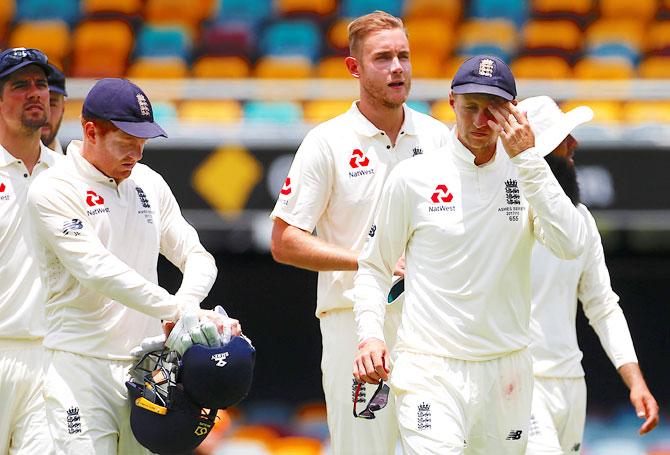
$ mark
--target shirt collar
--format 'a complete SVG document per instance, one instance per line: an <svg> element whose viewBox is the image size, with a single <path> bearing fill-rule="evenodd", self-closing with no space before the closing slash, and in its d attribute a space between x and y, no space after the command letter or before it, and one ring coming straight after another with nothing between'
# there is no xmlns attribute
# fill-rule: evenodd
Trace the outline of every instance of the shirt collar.
<svg viewBox="0 0 670 455"><path fill-rule="evenodd" d="M481 165L475 165L474 163L475 155L457 138L457 129L455 126L451 131L451 138L453 145L454 154L462 161L466 162L473 167L481 168L493 165L499 162L498 157L500 150L504 150L501 142L499 138L496 144L496 152L491 160Z"/></svg>
<svg viewBox="0 0 670 455"><path fill-rule="evenodd" d="M372 137L383 132L368 120L360 111L358 107L358 100L353 102L347 113L354 118L354 128L357 133L364 136ZM416 129L413 116L414 112L403 103L404 120L400 130L406 135L416 135Z"/></svg>
<svg viewBox="0 0 670 455"><path fill-rule="evenodd" d="M54 152L45 146L40 142L40 157L38 162L43 162L49 167L53 166L57 159ZM5 167L11 165L20 161L21 160L10 153L0 144L0 167Z"/></svg>
<svg viewBox="0 0 670 455"><path fill-rule="evenodd" d="M108 184L111 183L116 186L115 182L112 178L107 176L99 170L81 155L82 141L78 140L72 140L68 146L67 150L66 159L69 159L80 174L83 177L94 181Z"/></svg>

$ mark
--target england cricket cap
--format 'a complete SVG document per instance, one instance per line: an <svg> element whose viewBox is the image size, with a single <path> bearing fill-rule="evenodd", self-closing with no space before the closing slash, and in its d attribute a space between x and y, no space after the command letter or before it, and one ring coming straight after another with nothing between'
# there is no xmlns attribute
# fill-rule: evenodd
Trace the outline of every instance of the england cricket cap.
<svg viewBox="0 0 670 455"><path fill-rule="evenodd" d="M165 132L154 120L152 106L146 94L136 85L126 79L116 78L107 78L97 81L86 97L83 106L82 115L87 118L96 118L110 121L121 130L130 135L140 138L154 138L159 136L168 137Z"/></svg>
<svg viewBox="0 0 670 455"><path fill-rule="evenodd" d="M485 55L480 55L469 58L461 65L457 71L452 81L451 87L454 94L489 94L498 96L510 101L516 98L517 94L515 80L509 67L504 61L497 57Z"/></svg>
<svg viewBox="0 0 670 455"><path fill-rule="evenodd" d="M210 347L196 343L183 354L180 372L180 380L187 395L197 404L206 408L225 409L238 403L246 397L251 386L255 359L255 350L246 337L238 336L232 338L230 342L220 347Z"/></svg>
<svg viewBox="0 0 670 455"><path fill-rule="evenodd" d="M47 79L50 92L54 92L62 94L67 97L68 96L66 90L65 83L66 79L64 74L56 66L49 64L51 71Z"/></svg>
<svg viewBox="0 0 670 455"><path fill-rule="evenodd" d="M586 106L579 106L567 112L563 112L553 99L547 96L538 96L525 99L517 104L518 109L526 113L532 130L535 136L535 147L545 156L552 152L576 127L591 120L594 116L592 109Z"/></svg>
<svg viewBox="0 0 670 455"><path fill-rule="evenodd" d="M0 78L7 76L16 71L28 65L35 64L41 67L48 77L51 73L52 69L48 64L47 56L41 51L37 49L20 47L7 49L0 53Z"/></svg>

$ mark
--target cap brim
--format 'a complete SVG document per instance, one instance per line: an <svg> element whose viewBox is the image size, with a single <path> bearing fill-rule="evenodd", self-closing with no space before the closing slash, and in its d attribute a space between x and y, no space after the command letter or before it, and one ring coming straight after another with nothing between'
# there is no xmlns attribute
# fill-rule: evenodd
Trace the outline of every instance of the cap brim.
<svg viewBox="0 0 670 455"><path fill-rule="evenodd" d="M565 113L561 122L554 125L536 138L535 143L536 149L541 151L542 156L546 156L555 150L568 135L578 126L592 120L594 114L591 108L584 106L579 106Z"/></svg>
<svg viewBox="0 0 670 455"><path fill-rule="evenodd" d="M167 138L167 134L159 125L154 122L134 122L111 120L114 125L124 132L135 137L148 139L161 136Z"/></svg>
<svg viewBox="0 0 670 455"><path fill-rule="evenodd" d="M495 95L503 98L509 101L513 100L515 96L497 87L473 83L465 84L452 87L452 92L456 94L486 94Z"/></svg>
<svg viewBox="0 0 670 455"><path fill-rule="evenodd" d="M46 64L34 61L26 60L18 64L7 69L0 74L0 78L4 77L20 69L29 65L36 65L40 67L44 70L47 77L52 73L52 69Z"/></svg>

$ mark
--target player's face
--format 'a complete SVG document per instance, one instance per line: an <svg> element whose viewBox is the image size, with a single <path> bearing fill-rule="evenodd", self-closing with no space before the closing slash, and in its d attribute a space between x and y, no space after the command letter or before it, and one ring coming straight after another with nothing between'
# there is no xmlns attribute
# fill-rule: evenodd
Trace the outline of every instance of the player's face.
<svg viewBox="0 0 670 455"><path fill-rule="evenodd" d="M3 88L0 103L0 114L4 123L12 129L18 131L27 130L32 132L42 127L48 120L48 105L49 95L47 79L44 70L36 65L29 65L16 71L10 75Z"/></svg>
<svg viewBox="0 0 670 455"><path fill-rule="evenodd" d="M488 120L495 121L495 119L489 110L489 106L493 104L502 104L506 101L499 97L483 94L464 94L462 95L450 93L450 103L455 112L456 120L456 127L459 140L470 150L477 155L480 152L486 152L494 149L498 136L488 125Z"/></svg>
<svg viewBox="0 0 670 455"><path fill-rule="evenodd" d="M48 146L53 142L60 127L64 112L64 95L56 92L50 92L49 96L50 100L50 111L49 120L41 129L41 137L42 143Z"/></svg>
<svg viewBox="0 0 670 455"><path fill-rule="evenodd" d="M360 55L357 59L357 65L361 88L361 97L366 97L372 102L387 108L398 108L407 100L411 84L411 69L409 45L405 32L401 29L391 29L372 33L365 37L361 45Z"/></svg>
<svg viewBox="0 0 670 455"><path fill-rule="evenodd" d="M559 145L552 153L554 155L565 159L570 167L574 167L574 163L573 156L578 144L577 140L570 134Z"/></svg>
<svg viewBox="0 0 670 455"><path fill-rule="evenodd" d="M117 183L130 176L132 170L136 163L142 158L144 146L148 139L132 136L118 129L117 129L106 134L97 136L96 143L96 167L106 175L116 180Z"/></svg>

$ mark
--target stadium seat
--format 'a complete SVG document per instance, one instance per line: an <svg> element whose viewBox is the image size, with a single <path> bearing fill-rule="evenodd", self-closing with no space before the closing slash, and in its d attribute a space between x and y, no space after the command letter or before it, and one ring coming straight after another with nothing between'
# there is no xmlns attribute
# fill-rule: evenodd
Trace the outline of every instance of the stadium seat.
<svg viewBox="0 0 670 455"><path fill-rule="evenodd" d="M623 49L627 48L636 55L642 50L645 36L645 24L640 22L635 19L599 19L590 25L584 33L584 47L586 52L593 53L597 53L599 49L605 48L614 44L622 45L619 55L629 57Z"/></svg>
<svg viewBox="0 0 670 455"><path fill-rule="evenodd" d="M302 57L277 57L267 56L258 59L252 73L254 77L266 79L299 79L312 77L313 71L313 67L309 59Z"/></svg>
<svg viewBox="0 0 670 455"><path fill-rule="evenodd" d="M210 0L206 2L202 0L190 2L189 6L185 8L183 0L147 0L145 6L145 11L144 16L146 23L153 25L180 25L188 30L194 36L196 35L200 22L212 14L215 3Z"/></svg>
<svg viewBox="0 0 670 455"><path fill-rule="evenodd" d="M645 40L645 51L651 54L659 54L670 55L670 20L652 22L647 28Z"/></svg>
<svg viewBox="0 0 670 455"><path fill-rule="evenodd" d="M621 18L625 19L632 18L641 22L647 22L655 17L658 9L658 0L599 0L600 17L605 18Z"/></svg>
<svg viewBox="0 0 670 455"><path fill-rule="evenodd" d="M322 38L320 29L315 22L307 20L284 20L275 23L267 27L263 32L259 46L262 53L266 56L286 57L289 56L302 56L314 61L320 56Z"/></svg>
<svg viewBox="0 0 670 455"><path fill-rule="evenodd" d="M298 437L292 436L294 437L284 437L276 439L270 443L271 454L275 455L321 455L321 445L320 441L312 438Z"/></svg>
<svg viewBox="0 0 670 455"><path fill-rule="evenodd" d="M192 76L198 78L231 78L236 79L249 77L251 70L250 63L244 57L236 56L203 56L193 64L191 72Z"/></svg>
<svg viewBox="0 0 670 455"><path fill-rule="evenodd" d="M409 107L417 111L427 115L430 115L431 111L431 107L429 103L425 101L413 100L408 100L406 103L408 107Z"/></svg>
<svg viewBox="0 0 670 455"><path fill-rule="evenodd" d="M463 13L463 4L462 0L406 0L404 6L404 15L405 19L426 18L433 18L442 20L446 23L455 24L460 20Z"/></svg>
<svg viewBox="0 0 670 455"><path fill-rule="evenodd" d="M107 14L116 14L128 16L134 16L140 14L142 6L142 0L82 0L82 10L84 15Z"/></svg>
<svg viewBox="0 0 670 455"><path fill-rule="evenodd" d="M177 111L175 105L171 102L161 101L157 101L152 103L152 107L154 118L154 120L160 124L165 123L174 122L177 118Z"/></svg>
<svg viewBox="0 0 670 455"><path fill-rule="evenodd" d="M339 53L348 53L348 26L351 21L351 18L340 18L335 20L328 30L326 35L329 46L335 51Z"/></svg>
<svg viewBox="0 0 670 455"><path fill-rule="evenodd" d="M593 16L594 12L595 0L530 0L531 14L536 17L569 19L576 20L583 24Z"/></svg>
<svg viewBox="0 0 670 455"><path fill-rule="evenodd" d="M340 6L340 15L345 18L355 18L372 12L376 10L382 10L397 17L401 16L403 12L403 0L342 0Z"/></svg>
<svg viewBox="0 0 670 455"><path fill-rule="evenodd" d="M321 78L325 78L348 79L352 77L347 68L344 61L344 57L340 56L330 56L322 59L316 66L316 75Z"/></svg>
<svg viewBox="0 0 670 455"><path fill-rule="evenodd" d="M4 26L12 22L16 11L16 7L15 0L6 0L0 2L0 30L4 30Z"/></svg>
<svg viewBox="0 0 670 455"><path fill-rule="evenodd" d="M653 123L661 123L670 124L670 101L629 101L624 103L622 112L623 121L630 124Z"/></svg>
<svg viewBox="0 0 670 455"><path fill-rule="evenodd" d="M508 20L504 19L480 20L474 19L463 22L458 32L458 41L459 45L457 51L458 55L465 55L469 56L481 54L493 54L507 61L516 54L518 46L518 36L514 23Z"/></svg>
<svg viewBox="0 0 670 455"><path fill-rule="evenodd" d="M530 20L524 26L521 33L522 47L527 51L541 52L544 54L557 54L569 58L580 50L582 45L582 33L579 27L575 22L567 20Z"/></svg>
<svg viewBox="0 0 670 455"><path fill-rule="evenodd" d="M511 67L512 72L517 79L568 79L572 77L572 69L566 60L560 57L554 56L523 56L512 62Z"/></svg>
<svg viewBox="0 0 670 455"><path fill-rule="evenodd" d="M82 113L83 103L83 99L79 99L67 98L65 101L65 105L63 118L63 122L79 122Z"/></svg>
<svg viewBox="0 0 670 455"><path fill-rule="evenodd" d="M415 78L440 78L442 75L442 67L446 58L437 55L433 56L428 52L414 52L411 57L412 69L412 76ZM418 47L414 46L415 50Z"/></svg>
<svg viewBox="0 0 670 455"><path fill-rule="evenodd" d="M670 56L651 56L641 61L641 62L638 66L638 77L645 79L670 79Z"/></svg>
<svg viewBox="0 0 670 455"><path fill-rule="evenodd" d="M120 20L101 21L97 20L81 21L73 33L73 43L72 61L70 75L74 77L121 77L125 74L128 58L133 47L134 37L131 27L127 22Z"/></svg>
<svg viewBox="0 0 670 455"><path fill-rule="evenodd" d="M630 60L623 58L602 58L586 57L579 60L574 67L574 77L578 79L609 79L613 80L620 79L632 79L635 75L635 68Z"/></svg>
<svg viewBox="0 0 670 455"><path fill-rule="evenodd" d="M240 426L232 431L230 438L238 440L248 440L261 442L267 446L273 441L280 437L279 433L275 428L268 425L260 424L246 424Z"/></svg>
<svg viewBox="0 0 670 455"><path fill-rule="evenodd" d="M305 102L303 109L303 116L306 122L319 123L328 120L341 114L347 111L351 106L352 101L336 100L311 100Z"/></svg>
<svg viewBox="0 0 670 455"><path fill-rule="evenodd" d="M471 0L470 5L470 15L472 18L487 19L505 19L510 21L520 27L528 18L527 0Z"/></svg>
<svg viewBox="0 0 670 455"><path fill-rule="evenodd" d="M186 29L180 26L153 26L145 24L140 31L137 38L135 49L135 55L138 57L159 58L170 57L176 57L185 60L189 57L192 45L190 35Z"/></svg>
<svg viewBox="0 0 670 455"><path fill-rule="evenodd" d="M61 0L57 1L51 0L21 0L16 3L17 8L15 20L18 22L40 20L61 20L71 25L76 23L80 17L79 0Z"/></svg>
<svg viewBox="0 0 670 455"><path fill-rule="evenodd" d="M49 21L28 21L19 23L14 29L11 34L8 41L8 47L21 47L36 48L42 50L48 57L50 61L60 67L64 67L64 61L70 52L71 44L70 30L67 24L60 20L53 20Z"/></svg>
<svg viewBox="0 0 670 455"><path fill-rule="evenodd" d="M209 101L201 100L189 100L181 102L178 108L178 114L179 118L182 122L191 123L207 122L212 123L236 123L240 121L242 117L242 109L239 102L232 100Z"/></svg>
<svg viewBox="0 0 670 455"><path fill-rule="evenodd" d="M436 61L441 62L453 51L455 40L454 33L454 29L451 23L446 22L440 18L418 17L420 18L408 18L404 22L408 35L413 58L419 54L432 56Z"/></svg>
<svg viewBox="0 0 670 455"><path fill-rule="evenodd" d="M302 121L302 108L298 103L289 101L285 102L250 101L245 104L243 109L245 121L261 123L293 124Z"/></svg>
<svg viewBox="0 0 670 455"><path fill-rule="evenodd" d="M447 59L445 63L443 64L441 72L441 76L445 78L450 80L454 76L458 69L462 64L468 57L466 56L461 55L457 56L453 56Z"/></svg>
<svg viewBox="0 0 670 455"><path fill-rule="evenodd" d="M431 111L431 115L435 118L445 123L450 124L454 124L456 120L455 114L450 104L448 99L444 99L433 102Z"/></svg>
<svg viewBox="0 0 670 455"><path fill-rule="evenodd" d="M127 74L129 78L162 79L180 79L188 76L188 67L185 61L177 57L162 57L157 58L147 57L142 57L134 60L132 64L129 66Z"/></svg>
<svg viewBox="0 0 670 455"><path fill-rule="evenodd" d="M255 29L259 27L262 23L272 16L273 10L273 4L272 0L218 0L218 11L214 21L220 24L243 23L248 25Z"/></svg>
<svg viewBox="0 0 670 455"><path fill-rule="evenodd" d="M610 100L570 100L560 104L563 111L566 112L584 104L594 111L593 123L619 123L622 119L622 104L620 101Z"/></svg>
<svg viewBox="0 0 670 455"><path fill-rule="evenodd" d="M256 44L255 35L252 28L248 24L242 23L220 24L214 23L204 28L201 34L198 49L198 54L217 55L238 55L250 58L255 54L256 48Z"/></svg>
<svg viewBox="0 0 670 455"><path fill-rule="evenodd" d="M300 14L304 13L313 14L317 16L324 17L331 15L335 10L337 6L336 0L275 0L275 8L278 13L283 16L289 16L295 14Z"/></svg>

